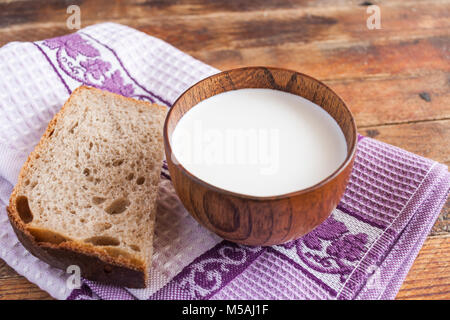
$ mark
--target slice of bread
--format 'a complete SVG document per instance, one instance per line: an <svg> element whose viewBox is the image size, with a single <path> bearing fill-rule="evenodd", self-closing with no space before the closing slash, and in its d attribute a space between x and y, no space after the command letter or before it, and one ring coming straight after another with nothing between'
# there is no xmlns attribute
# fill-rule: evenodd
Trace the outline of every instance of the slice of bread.
<svg viewBox="0 0 450 320"><path fill-rule="evenodd" d="M29 156L21 171L7 208L10 221L20 241L33 254L51 265L65 270L70 265L78 265L84 278L116 285L137 288L146 286L152 251L152 241L156 199L163 157L163 124L166 114L166 107L128 98L90 87L80 87L74 91L68 100L52 120L36 148Z"/></svg>

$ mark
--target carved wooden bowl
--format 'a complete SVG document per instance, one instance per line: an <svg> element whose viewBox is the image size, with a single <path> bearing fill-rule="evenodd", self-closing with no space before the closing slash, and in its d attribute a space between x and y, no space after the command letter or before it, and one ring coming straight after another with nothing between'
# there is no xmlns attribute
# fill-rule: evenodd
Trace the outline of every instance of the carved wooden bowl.
<svg viewBox="0 0 450 320"><path fill-rule="evenodd" d="M340 97L324 84L309 76L293 71L278 68L258 67L248 67L222 72L207 78L197 83L184 92L175 102L167 116L164 128L164 138L166 157L173 184L178 195L186 209L203 226L225 239L238 243L250 245L271 245L280 244L298 238L312 230L326 219L337 205L344 192L351 172L356 151L357 139L356 124L350 111ZM335 119L344 133L347 145L347 156L343 164L334 172L319 183L309 188L282 195L265 197L251 196L227 191L205 182L193 175L180 164L172 153L171 136L180 118L200 101L223 92L243 88L267 88L289 92L305 98L319 105Z"/></svg>

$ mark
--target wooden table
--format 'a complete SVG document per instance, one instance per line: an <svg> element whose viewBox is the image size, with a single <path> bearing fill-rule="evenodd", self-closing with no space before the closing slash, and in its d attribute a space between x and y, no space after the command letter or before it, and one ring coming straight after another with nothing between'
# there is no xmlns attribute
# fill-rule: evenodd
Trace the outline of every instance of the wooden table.
<svg viewBox="0 0 450 320"><path fill-rule="evenodd" d="M268 65L289 68L309 74L325 82L344 98L355 116L361 133L389 143L449 165L450 159L450 0L406 0L372 1L381 8L381 29L369 30L366 25L368 0L294 0L286 1L264 0L214 0L158 1L144 0L112 1L0 0L0 45L13 41L31 41L62 35L71 31L66 28L67 3L80 5L82 27L104 21L112 21L128 25L164 40L199 59L219 69L225 69L250 65ZM450 299L450 201L447 202L434 228L424 245L397 297L401 299ZM49 299L49 295L18 275L0 259L0 299Z"/></svg>

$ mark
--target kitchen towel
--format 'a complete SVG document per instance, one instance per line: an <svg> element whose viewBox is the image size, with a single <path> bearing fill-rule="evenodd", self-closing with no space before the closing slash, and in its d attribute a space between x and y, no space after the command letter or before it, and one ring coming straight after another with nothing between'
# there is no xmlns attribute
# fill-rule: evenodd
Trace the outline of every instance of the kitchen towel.
<svg viewBox="0 0 450 320"><path fill-rule="evenodd" d="M85 84L132 97L170 106L183 91L196 82L219 71L182 52L161 40L125 26L111 23L90 26L70 35L31 43L11 42L0 49L0 257L14 269L54 297L60 299L391 299L395 297L407 273L448 196L450 184L450 176L446 166L395 147L366 137L359 136L358 150L351 178L341 202L326 221L310 233L297 240L271 247L248 247L224 241L199 225L186 211L178 200L165 167L161 179L155 230L153 267L150 273L151 285L145 289L132 289L109 286L85 280L75 289L68 272L53 268L33 256L21 246L9 223L5 208L21 167L53 116L76 87Z"/></svg>

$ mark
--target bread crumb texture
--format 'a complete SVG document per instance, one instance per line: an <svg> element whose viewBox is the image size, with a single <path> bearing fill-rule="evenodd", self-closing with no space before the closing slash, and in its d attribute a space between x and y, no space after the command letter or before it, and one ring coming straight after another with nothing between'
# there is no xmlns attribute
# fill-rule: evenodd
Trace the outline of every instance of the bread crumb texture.
<svg viewBox="0 0 450 320"><path fill-rule="evenodd" d="M163 154L162 128L166 112L166 108L122 97L92 88L83 87L76 90L62 109L51 122L39 145L30 156L22 171L14 193L15 207L20 220L36 241L51 243L57 245L70 240L102 252L113 258L118 257L125 258L138 266L147 266L151 260L153 226L155 206Z"/></svg>

